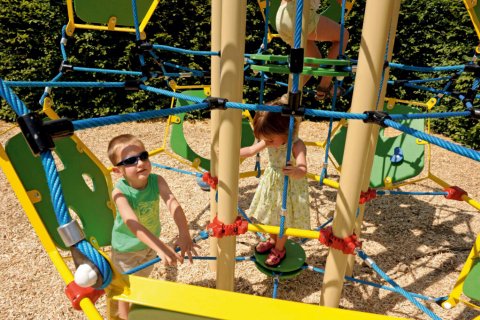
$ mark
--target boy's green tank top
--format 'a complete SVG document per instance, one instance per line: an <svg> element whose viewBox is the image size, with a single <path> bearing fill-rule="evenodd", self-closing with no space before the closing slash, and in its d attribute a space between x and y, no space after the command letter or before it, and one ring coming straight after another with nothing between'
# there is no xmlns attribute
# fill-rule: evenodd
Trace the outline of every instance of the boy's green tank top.
<svg viewBox="0 0 480 320"><path fill-rule="evenodd" d="M156 237L160 236L161 226L159 218L159 200L158 177L156 174L149 174L147 185L142 191L131 187L125 179L122 179L116 183L115 187L123 193L138 218L139 222L148 229ZM112 232L112 248L120 252L136 252L148 248L148 246L139 240L130 230L124 222L119 213L117 207L117 213Z"/></svg>

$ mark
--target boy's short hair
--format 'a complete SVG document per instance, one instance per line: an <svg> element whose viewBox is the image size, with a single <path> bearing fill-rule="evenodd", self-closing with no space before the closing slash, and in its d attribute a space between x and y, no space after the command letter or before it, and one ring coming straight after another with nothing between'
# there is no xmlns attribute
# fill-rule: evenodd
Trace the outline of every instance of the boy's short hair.
<svg viewBox="0 0 480 320"><path fill-rule="evenodd" d="M123 134L115 137L111 139L108 145L108 155L109 159L114 166L122 159L117 159L118 151L122 149L128 145L137 145L140 147L145 148L143 142L137 137L131 134Z"/></svg>

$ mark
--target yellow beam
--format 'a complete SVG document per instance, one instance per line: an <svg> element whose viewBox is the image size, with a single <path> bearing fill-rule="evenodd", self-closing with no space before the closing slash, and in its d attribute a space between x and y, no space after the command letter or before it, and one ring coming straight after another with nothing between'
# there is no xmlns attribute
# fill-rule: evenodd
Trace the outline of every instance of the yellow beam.
<svg viewBox="0 0 480 320"><path fill-rule="evenodd" d="M372 320L389 319L400 319L392 317L334 308L330 308L297 302L268 298L233 292L189 285L134 276L129 276L130 287L125 293L113 297L113 299L130 302L136 304L187 314L219 319L239 320L250 319L331 319L335 318L340 319Z"/></svg>

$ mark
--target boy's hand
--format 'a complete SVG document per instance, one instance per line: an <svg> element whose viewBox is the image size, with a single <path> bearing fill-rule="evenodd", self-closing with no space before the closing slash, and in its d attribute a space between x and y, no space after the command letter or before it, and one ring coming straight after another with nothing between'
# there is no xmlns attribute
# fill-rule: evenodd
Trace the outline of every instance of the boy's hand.
<svg viewBox="0 0 480 320"><path fill-rule="evenodd" d="M182 256L177 253L169 246L166 245L160 249L163 249L156 253L161 259L163 262L165 266L172 266L177 264L177 262L183 263L184 260Z"/></svg>
<svg viewBox="0 0 480 320"><path fill-rule="evenodd" d="M193 255L198 256L198 253L197 253L195 248L200 248L200 246L199 245L194 243L188 233L181 233L178 239L175 244L176 246L180 247L182 257L184 257L186 253L189 258L190 263L193 263L193 259L192 257Z"/></svg>

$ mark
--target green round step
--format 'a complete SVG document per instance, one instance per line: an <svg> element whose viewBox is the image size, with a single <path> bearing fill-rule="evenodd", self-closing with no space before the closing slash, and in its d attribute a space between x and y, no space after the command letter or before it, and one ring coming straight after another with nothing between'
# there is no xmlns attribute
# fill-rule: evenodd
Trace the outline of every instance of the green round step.
<svg viewBox="0 0 480 320"><path fill-rule="evenodd" d="M288 239L285 245L286 251L286 256L284 260L282 260L280 264L275 267L271 267L265 264L265 260L268 258L268 253L261 253L255 252L256 266L261 272L269 276L278 276L282 279L287 279L292 278L299 274L303 270L302 267L305 264L306 256L305 252L301 246L297 243Z"/></svg>

